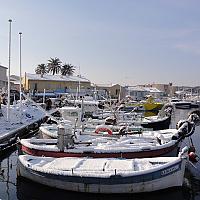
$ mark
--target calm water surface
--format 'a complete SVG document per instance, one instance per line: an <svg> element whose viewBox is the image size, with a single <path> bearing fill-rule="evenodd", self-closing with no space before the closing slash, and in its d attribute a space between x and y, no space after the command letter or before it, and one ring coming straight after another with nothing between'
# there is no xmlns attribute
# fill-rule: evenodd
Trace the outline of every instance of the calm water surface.
<svg viewBox="0 0 200 200"><path fill-rule="evenodd" d="M16 172L17 160L18 155L16 150L9 154L4 156L4 158L0 158L0 200L13 200L17 199L24 200L35 200L39 199L43 200L48 199L76 199L87 200L85 199L104 200L108 199L111 200L127 200L131 199L142 200L150 199L161 200L174 200L172 199L181 200L200 200L200 160L197 164L197 168L193 174L186 172L185 177L184 186L180 188L164 190L162 191L142 194L132 195L101 195L76 193L72 192L68 192L61 190L51 188L35 183L29 181L21 178L17 178ZM188 114L192 110L179 110L177 109L172 119L171 128L175 128L175 124L181 119L186 119ZM196 148L196 152L200 155L200 147L199 143L200 139L200 127L196 127L195 133L193 135L193 141ZM189 139L185 139L183 146L189 143Z"/></svg>

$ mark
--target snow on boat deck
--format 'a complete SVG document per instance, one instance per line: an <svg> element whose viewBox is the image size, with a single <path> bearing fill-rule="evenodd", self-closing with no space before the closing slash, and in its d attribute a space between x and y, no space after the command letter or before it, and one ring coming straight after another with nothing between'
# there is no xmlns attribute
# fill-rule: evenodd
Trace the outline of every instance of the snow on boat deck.
<svg viewBox="0 0 200 200"><path fill-rule="evenodd" d="M33 169L39 171L49 173L68 175L79 175L83 176L104 177L108 177L113 175L116 171L118 175L124 176L137 173L140 173L145 170L149 172L164 165L168 165L170 163L180 161L181 159L177 157L152 158L134 159L126 159L104 158L93 159L89 158L74 158L70 157L66 158L59 158L43 157L45 158L39 157L22 155L18 157L22 163L26 166Z"/></svg>
<svg viewBox="0 0 200 200"><path fill-rule="evenodd" d="M10 108L10 119L11 120L7 121L7 106L2 105L2 112L3 116L1 117L0 118L0 140L5 138L26 127L26 126L31 124L41 119L45 116L45 113L41 110L35 105L31 105L31 104L25 101L22 105L22 115L21 117L20 110L20 106L19 104L13 105Z"/></svg>

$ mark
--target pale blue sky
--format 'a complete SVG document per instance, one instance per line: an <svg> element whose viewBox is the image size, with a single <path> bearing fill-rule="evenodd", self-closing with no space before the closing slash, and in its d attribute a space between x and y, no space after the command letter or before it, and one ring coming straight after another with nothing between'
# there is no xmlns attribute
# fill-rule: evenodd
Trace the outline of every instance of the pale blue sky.
<svg viewBox="0 0 200 200"><path fill-rule="evenodd" d="M144 83L166 83L173 82L174 85L200 85L200 11L200 0L42 0L0 0L0 64L8 67L8 19L12 18L12 43L11 72L15 74L19 74L19 32L23 32L22 39L22 71L33 73L37 65L42 63L46 63L50 57L58 57L64 62L79 66L80 64L81 74L95 83L117 83L135 85Z"/></svg>

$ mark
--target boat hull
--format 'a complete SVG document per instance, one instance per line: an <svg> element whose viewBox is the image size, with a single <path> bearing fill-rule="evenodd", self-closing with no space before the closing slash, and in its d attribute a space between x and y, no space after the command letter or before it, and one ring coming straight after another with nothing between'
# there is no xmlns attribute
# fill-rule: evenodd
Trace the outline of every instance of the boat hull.
<svg viewBox="0 0 200 200"><path fill-rule="evenodd" d="M175 104L176 109L190 109L191 107L191 103L178 103L180 104Z"/></svg>
<svg viewBox="0 0 200 200"><path fill-rule="evenodd" d="M144 110L147 111L158 111L162 109L160 108L162 108L164 104L160 103L146 103L142 106L144 106Z"/></svg>
<svg viewBox="0 0 200 200"><path fill-rule="evenodd" d="M146 123L143 123L142 121L141 125L142 127L151 129L156 130L161 130L168 129L171 122L171 116L168 117L158 121L154 121Z"/></svg>
<svg viewBox="0 0 200 200"><path fill-rule="evenodd" d="M160 190L172 187L178 187L182 186L185 168L185 164L186 160L182 159L181 161L177 162L172 165L165 167L153 172L142 173L138 175L125 176L118 175L114 173L112 176L103 178L101 177L79 176L73 175L73 170L71 175L56 174L49 172L43 172L35 170L25 166L20 162L18 164L18 176L22 176L35 182L43 184L51 187L56 188L72 191L90 193L135 193L148 192Z"/></svg>
<svg viewBox="0 0 200 200"><path fill-rule="evenodd" d="M179 142L178 142L173 145L167 147L154 150L149 149L145 149L140 151L134 152L106 152L108 153L102 152L98 152L100 153L90 151L86 151L74 152L69 149L63 152L61 151L49 151L40 149L32 148L27 147L29 146L21 145L20 150L22 154L26 154L36 156L55 157L84 157L103 158L128 158L126 159L133 158L145 158L163 156L177 156L179 151Z"/></svg>

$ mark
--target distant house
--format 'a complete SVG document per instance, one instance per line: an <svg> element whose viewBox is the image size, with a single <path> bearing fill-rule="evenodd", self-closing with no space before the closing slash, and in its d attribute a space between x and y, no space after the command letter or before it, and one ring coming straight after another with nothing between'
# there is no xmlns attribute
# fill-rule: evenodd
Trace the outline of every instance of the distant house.
<svg viewBox="0 0 200 200"><path fill-rule="evenodd" d="M150 86L156 88L159 90L164 92L166 96L173 96L178 89L178 87L177 86L173 86L172 83L166 84L161 84L155 83Z"/></svg>
<svg viewBox="0 0 200 200"><path fill-rule="evenodd" d="M7 82L8 84L7 77L7 67L1 66L0 64L0 89L5 88L7 88Z"/></svg>
<svg viewBox="0 0 200 200"><path fill-rule="evenodd" d="M106 97L111 97L113 99L118 99L120 96L120 100L121 99L125 97L125 88L118 84L96 84L96 88L98 92L98 94Z"/></svg>
<svg viewBox="0 0 200 200"><path fill-rule="evenodd" d="M144 88L146 87L133 86L129 86L131 87L127 87L127 95L129 96L134 100L142 100L144 99L147 94L148 96L148 91Z"/></svg>
<svg viewBox="0 0 200 200"><path fill-rule="evenodd" d="M148 95L150 95L156 98L161 98L166 95L165 94L163 91L161 91L158 89L154 87L147 87L145 88L148 93Z"/></svg>
<svg viewBox="0 0 200 200"><path fill-rule="evenodd" d="M53 75L45 74L42 76L39 74L34 74L26 73L24 78L23 76L23 86L26 92L27 91L31 91L43 92L45 88L46 92L56 92L65 93L74 91L75 93L79 87L79 82L80 84L80 89L82 90L86 89L90 89L91 85L90 81L87 79L83 77L75 76L71 76Z"/></svg>
<svg viewBox="0 0 200 200"><path fill-rule="evenodd" d="M127 87L127 95L131 97L134 100L141 100L146 99L144 98L148 95L150 95L156 98L160 98L164 96L164 92L157 89L158 88L148 87L134 86L131 86Z"/></svg>

